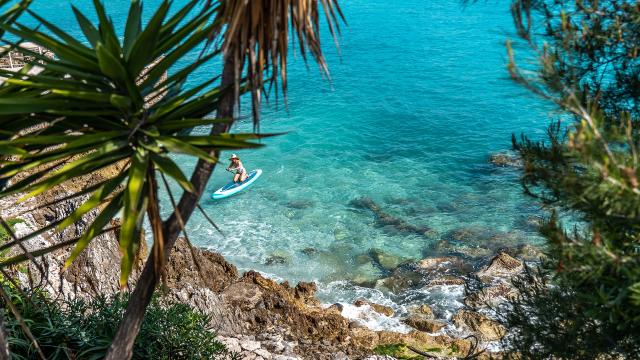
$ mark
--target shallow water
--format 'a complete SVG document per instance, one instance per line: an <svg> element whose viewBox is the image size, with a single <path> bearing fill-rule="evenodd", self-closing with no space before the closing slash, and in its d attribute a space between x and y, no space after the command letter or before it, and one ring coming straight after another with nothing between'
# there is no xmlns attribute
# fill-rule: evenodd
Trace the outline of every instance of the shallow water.
<svg viewBox="0 0 640 360"><path fill-rule="evenodd" d="M291 281L317 281L321 298L325 303L351 303L360 296L391 306L402 313L408 304L427 303L433 305L439 318L447 318L461 305L462 287L446 286L390 292L381 287L373 288L372 281L390 275L367 256L373 248L408 261L441 254L436 245L442 238L451 238L451 231L464 228L479 234L472 245L492 248L541 241L526 220L540 213L536 204L522 194L515 169L493 167L488 162L489 154L510 148L511 133L542 134L549 118L550 109L506 78L504 40L514 35L507 4L481 1L464 9L458 1L412 1L352 0L341 2L349 24L340 39L341 57L326 38L325 44L332 82L323 79L312 63L308 71L299 57L292 62L287 106L271 104L263 109L262 132L288 131L287 135L267 140L265 149L239 152L247 169L261 168L265 173L250 189L237 196L216 201L205 198L201 203L227 236L219 234L197 213L189 223L190 236L197 245L217 250L241 270L256 269L273 278ZM35 3L54 23L71 26L67 4L41 1ZM358 207L354 200L371 199L391 219L402 219L384 223L372 211ZM226 183L231 175L217 170L209 184L207 195ZM124 21L127 1L110 2L116 24ZM370 326L403 329L396 320L372 319ZM237 124L235 131L251 131L249 120ZM80 8L90 9L90 1L74 1ZM184 159L185 170L194 165L192 161ZM216 71L210 68L201 70L203 76ZM428 227L429 232L414 229ZM153 0L145 8L153 8ZM457 247L470 245L458 242Z"/></svg>

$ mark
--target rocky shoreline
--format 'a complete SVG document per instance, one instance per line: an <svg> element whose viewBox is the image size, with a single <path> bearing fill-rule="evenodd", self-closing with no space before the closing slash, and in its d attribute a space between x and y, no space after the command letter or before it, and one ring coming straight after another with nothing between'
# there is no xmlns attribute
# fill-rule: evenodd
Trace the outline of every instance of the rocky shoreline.
<svg viewBox="0 0 640 360"><path fill-rule="evenodd" d="M372 248L362 261L369 262L384 270L385 276L376 280L362 279L359 285L390 291L398 291L411 287L420 287L427 290L442 287L461 287L465 290L464 307L446 319L427 303L412 307L406 314L395 314L392 308L360 298L351 304L365 312L399 320L407 326L407 332L375 331L368 328L357 318L343 316L345 304L324 305L316 299L317 284L302 282L292 287L288 282L278 283L252 270L240 275L236 268L217 253L201 249L190 249L185 240L179 240L172 252L162 293L163 297L188 304L209 315L211 328L229 348L243 359L356 359L410 358L422 353L427 358L465 357L470 351L488 348L507 334L505 328L492 318L487 310L517 295L509 280L524 270L525 261L535 261L542 255L538 249L526 244L510 248L482 248L477 242L486 235L473 229L460 229L439 237L432 256L416 261L398 258ZM97 237L68 270L62 271L69 249L61 249L40 259L38 266L45 270L42 278L34 264L27 265L30 271L16 269L15 275L24 284L36 284L57 299L89 298L118 292L119 262L117 234L110 232ZM18 218L24 221L14 226L19 237L41 228L70 213L78 200L67 200L47 206L52 200L64 198L68 186L85 187L101 176L110 177L116 169L108 169L103 173L93 174L71 184L64 184L53 192L19 205L12 199L6 199L1 205L3 218ZM437 236L427 227L415 226L388 214L369 198L354 199L353 206L372 212L379 226L391 226L398 230L430 237ZM47 232L23 242L28 249L36 249L60 243L81 234L94 214L61 233ZM143 248L129 285L131 290L147 255Z"/></svg>

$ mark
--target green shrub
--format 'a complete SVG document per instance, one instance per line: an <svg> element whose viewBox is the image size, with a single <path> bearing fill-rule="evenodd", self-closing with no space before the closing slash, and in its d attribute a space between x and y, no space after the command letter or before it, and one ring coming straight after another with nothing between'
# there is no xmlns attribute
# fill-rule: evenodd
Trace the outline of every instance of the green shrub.
<svg viewBox="0 0 640 360"><path fill-rule="evenodd" d="M78 300L55 303L42 294L33 294L27 299L19 292L5 285L7 291L48 359L100 359L104 357L126 308L128 295L121 295L109 298L100 297L88 302ZM135 342L133 359L218 359L230 355L222 343L217 341L215 334L207 329L209 317L192 309L187 305L179 303L165 303L155 298L148 308L138 337ZM30 359L39 357L22 330L17 320L12 316L7 304L3 302L8 337L13 359Z"/></svg>
<svg viewBox="0 0 640 360"><path fill-rule="evenodd" d="M8 241L10 237L9 234L3 226L0 226L0 242ZM25 222L21 219L15 218L10 218L5 220L9 227L13 229L15 224Z"/></svg>

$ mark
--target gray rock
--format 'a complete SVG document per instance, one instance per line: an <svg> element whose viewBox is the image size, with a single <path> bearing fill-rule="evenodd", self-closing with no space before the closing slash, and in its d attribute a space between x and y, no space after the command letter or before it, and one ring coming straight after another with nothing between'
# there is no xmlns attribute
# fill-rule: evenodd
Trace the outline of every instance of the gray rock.
<svg viewBox="0 0 640 360"><path fill-rule="evenodd" d="M273 358L273 355L268 351L264 349L261 348L256 350L255 349L254 353L266 360L269 360Z"/></svg>
<svg viewBox="0 0 640 360"><path fill-rule="evenodd" d="M240 347L244 350L254 352L259 349L261 348L261 346L260 342L256 341L249 340L245 340L240 342Z"/></svg>
<svg viewBox="0 0 640 360"><path fill-rule="evenodd" d="M465 305L476 309L486 307L495 307L507 300L514 299L517 295L517 290L510 285L505 283L499 283L499 284L481 289L468 295L464 300Z"/></svg>
<svg viewBox="0 0 640 360"><path fill-rule="evenodd" d="M521 261L514 258L504 252L501 252L492 259L488 265L476 273L476 274L480 280L486 283L490 282L497 278L500 279L507 279L523 271L524 267L523 263Z"/></svg>
<svg viewBox="0 0 640 360"><path fill-rule="evenodd" d="M502 325L482 314L476 312L465 310L461 310L455 314L452 320L455 325L459 327L468 329L479 335L482 340L489 341L493 341L501 339L506 334L506 330Z"/></svg>

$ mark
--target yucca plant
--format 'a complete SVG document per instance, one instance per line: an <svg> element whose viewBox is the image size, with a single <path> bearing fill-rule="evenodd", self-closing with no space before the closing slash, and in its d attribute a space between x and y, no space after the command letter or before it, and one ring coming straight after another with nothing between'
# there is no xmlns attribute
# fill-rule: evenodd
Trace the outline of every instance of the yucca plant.
<svg viewBox="0 0 640 360"><path fill-rule="evenodd" d="M119 38L100 1L93 1L101 25L95 28L80 11L74 8L75 15L88 43L83 43L34 13L30 13L53 35L16 23L12 26L0 25L6 31L22 39L42 45L56 54L56 59L51 59L26 49L20 49L43 63L27 65L17 75L4 70L5 83L0 89L0 126L3 137L0 148L4 155L12 155L1 162L0 178L10 181L0 192L0 197L21 193L20 201L39 195L67 181L121 163L123 168L118 175L68 195L74 197L89 195L82 205L66 218L59 219L45 229L63 230L97 207L102 207L100 213L82 236L73 240L76 244L66 264L70 263L111 220L122 211L122 223L120 231L121 269L121 285L125 285L139 244L143 217L147 215L152 225L156 259L164 249L158 209L156 170L170 177L186 191L193 192L194 188L169 154L183 153L214 164L217 159L210 154L212 150L249 148L261 146L248 141L259 137L254 134L222 134L209 136L181 135L181 130L228 120L206 118L217 105L222 89L215 85L216 78L208 79L189 89L183 87L185 80L197 68L218 54L216 50L207 52L195 62L165 78L163 74L185 55L203 44L218 25L211 20L216 7L193 13L198 2L191 2L169 17L170 1L163 1L145 28L141 27L142 5L135 0L131 4L123 39ZM25 260L27 255L23 254L2 262L4 266ZM38 252L42 254L60 247L56 245ZM43 68L42 72L32 73L35 65ZM17 181L11 181L18 175L23 176ZM19 43L5 41L17 47Z"/></svg>
<svg viewBox="0 0 640 360"><path fill-rule="evenodd" d="M114 217L121 216L119 243L122 256L120 284L125 285L135 259L145 214L150 223L153 235L154 272L158 275L166 259L158 199L158 172L175 181L187 192L195 192L194 187L169 155L180 152L212 164L218 161L214 152L226 149L254 148L261 145L249 141L260 137L254 134L221 134L209 136L184 135L182 130L231 120L209 118L224 92L215 75L188 89L182 86L193 71L220 54L219 49L204 50L207 40L221 25L213 20L218 7L202 8L198 1L192 1L169 16L171 1L163 1L143 29L142 24L142 3L134 0L131 5L123 37L119 37L102 4L93 1L100 25L94 26L77 8L72 9L87 41L80 41L36 14L30 13L41 25L41 29L32 29L20 23L1 23L0 28L19 40L4 40L5 44L18 49L21 41L30 41L51 50L57 57L49 58L24 48L19 50L37 60L17 73L0 71L6 79L0 88L0 178L5 182L0 198L21 194L18 202L41 195L61 184L100 170L118 165L122 168L117 175L73 192L49 205L73 198L85 199L74 212L30 234L2 245L2 250L20 246L22 242L51 230L61 231L97 208L99 213L81 236L43 249L33 249L2 261L0 267L6 267L74 244L67 266L83 251L95 236L110 229L108 225ZM175 68L176 63L186 55L195 51L203 52L198 60L180 70Z"/></svg>
<svg viewBox="0 0 640 360"><path fill-rule="evenodd" d="M149 218L153 237L152 251L139 278L118 331L109 350L108 359L130 358L134 341L170 250L196 207L221 150L258 147L254 140L266 135L228 133L235 116L234 110L243 91L250 90L253 95L255 120L265 77L274 81L279 75L286 91L286 60L290 36L297 37L303 56L308 50L326 71L326 66L320 47L318 2L322 4L333 33L336 10L340 14L335 0L191 1L176 12L170 13L171 1L163 0L146 25L142 28L142 3L132 0L123 35L119 36L101 3L93 0L99 23L94 26L83 13L74 8L75 17L86 39L80 40L35 14L30 13L42 26L33 30L21 24L0 23L0 29L21 40L3 40L7 44L17 48L22 40L33 42L54 52L57 57L51 58L20 49L37 60L17 73L1 72L7 79L0 89L0 179L4 182L0 197L21 195L20 201L39 196L66 182L117 165L122 168L117 175L70 194L55 202L81 197L85 201L72 214L30 234L2 245L2 249L21 247L21 242L49 231L60 231L99 208L99 214L81 236L47 248L28 251L1 262L0 268L29 260L66 246L74 246L67 267L98 234L114 229L108 225L113 217L120 216L121 284L126 284L140 240L143 218ZM177 205L172 199L173 213L163 222L158 207L158 174L162 174L162 183L166 185L165 175L180 185L184 191ZM197 85L186 89L183 85L193 71L218 56L225 60L221 77L214 74ZM170 156L175 153L185 154L199 159L189 180ZM200 53L198 60L183 68L175 66L182 57L196 51ZM184 130L200 126L212 127L208 136L188 135ZM224 48L209 47L219 37ZM250 69L246 83L242 69ZM289 31L289 22L296 31ZM215 111L216 118L207 117Z"/></svg>

